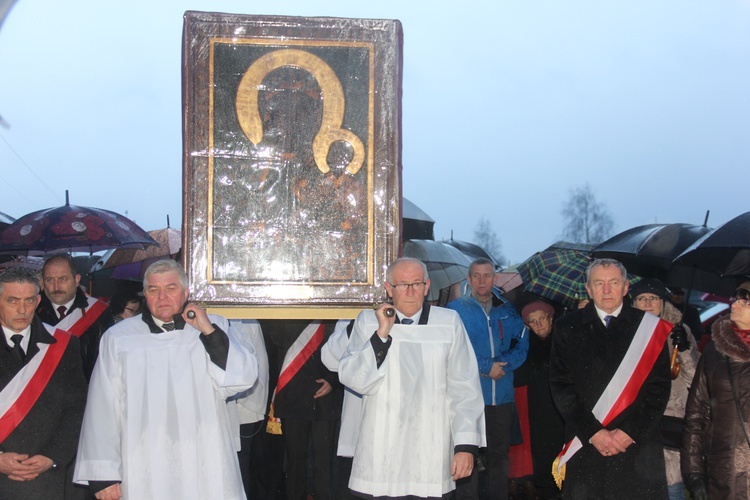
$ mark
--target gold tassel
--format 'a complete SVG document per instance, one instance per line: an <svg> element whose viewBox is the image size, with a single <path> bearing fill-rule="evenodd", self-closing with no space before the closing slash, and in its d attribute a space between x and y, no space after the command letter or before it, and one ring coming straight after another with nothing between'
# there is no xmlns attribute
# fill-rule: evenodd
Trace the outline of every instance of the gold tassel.
<svg viewBox="0 0 750 500"><path fill-rule="evenodd" d="M560 457L559 455L554 461L552 467L552 474L555 482L558 488L562 491L562 485L565 478L566 470L566 463L559 467Z"/></svg>
<svg viewBox="0 0 750 500"><path fill-rule="evenodd" d="M266 431L267 433L277 435L281 435L282 431L281 420L274 416L274 407L273 402L270 407Z"/></svg>

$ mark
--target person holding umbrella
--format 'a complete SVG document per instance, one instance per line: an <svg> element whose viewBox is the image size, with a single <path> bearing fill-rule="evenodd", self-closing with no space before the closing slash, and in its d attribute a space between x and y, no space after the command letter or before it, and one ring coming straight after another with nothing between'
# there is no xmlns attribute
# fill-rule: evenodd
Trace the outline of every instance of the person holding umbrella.
<svg viewBox="0 0 750 500"><path fill-rule="evenodd" d="M668 340L670 352L676 353L679 371L672 381L670 395L662 422L662 437L669 495L670 500L684 500L684 487L680 467L681 433L668 432L675 424L679 430L685 413L685 406L688 394L700 355L693 336L688 326L682 326L682 313L668 301L670 291L659 279L643 278L631 287L630 292L635 308L651 313L675 325Z"/></svg>
<svg viewBox="0 0 750 500"><path fill-rule="evenodd" d="M686 405L685 430L681 458L681 465L684 481L694 500L749 498L750 494L750 440L746 423L750 420L750 407L747 403L747 395L750 390L750 281L746 281L738 287L733 298L729 316L716 321L712 328L712 340L706 346L700 359Z"/></svg>

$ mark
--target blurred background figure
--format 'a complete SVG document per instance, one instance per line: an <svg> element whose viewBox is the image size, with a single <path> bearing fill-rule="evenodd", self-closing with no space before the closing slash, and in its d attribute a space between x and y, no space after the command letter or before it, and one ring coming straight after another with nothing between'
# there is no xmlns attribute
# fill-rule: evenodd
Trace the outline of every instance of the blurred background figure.
<svg viewBox="0 0 750 500"><path fill-rule="evenodd" d="M677 376L673 373L670 396L662 421L662 435L669 496L670 500L684 500L684 487L680 467L681 429L684 425L685 407L689 391L700 355L695 340L688 326L682 324L683 315L668 299L671 293L660 280L645 277L631 287L630 292L635 308L648 312L676 325L668 340L670 354L677 346L677 358L680 368Z"/></svg>
<svg viewBox="0 0 750 500"><path fill-rule="evenodd" d="M670 293L668 297L669 301L683 316L683 323L688 326L693 335L696 340L700 340L704 333L704 330L701 322L700 315L697 308L691 304L686 303L685 291L681 288L669 288Z"/></svg>
<svg viewBox="0 0 750 500"><path fill-rule="evenodd" d="M712 326L712 340L706 347L698 364L686 407L684 437L681 460L682 473L693 500L750 498L750 440L746 423L750 418L750 405L746 404L750 383L750 280L739 285L732 302L729 316L718 320Z"/></svg>
<svg viewBox="0 0 750 500"><path fill-rule="evenodd" d="M532 457L537 498L554 499L561 497L561 491L555 484L551 473L552 463L564 445L564 422L552 399L549 387L549 364L553 330L554 307L544 301L535 301L526 305L522 310L522 319L534 334L529 336L529 350L524 368L528 382L528 392L529 420Z"/></svg>
<svg viewBox="0 0 750 500"><path fill-rule="evenodd" d="M124 291L122 292L118 292L110 298L109 305L113 314L115 323L127 318L140 314L142 304L140 295L134 291Z"/></svg>

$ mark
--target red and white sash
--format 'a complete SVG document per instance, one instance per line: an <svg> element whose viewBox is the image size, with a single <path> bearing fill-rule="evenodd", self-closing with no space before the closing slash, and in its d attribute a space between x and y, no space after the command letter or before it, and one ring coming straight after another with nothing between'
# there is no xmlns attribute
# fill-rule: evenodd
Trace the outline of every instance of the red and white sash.
<svg viewBox="0 0 750 500"><path fill-rule="evenodd" d="M74 309L57 323L56 327L79 337L96 321L107 308L107 304L100 300L93 297L87 296L88 304L85 309L77 308Z"/></svg>
<svg viewBox="0 0 750 500"><path fill-rule="evenodd" d="M667 338L673 327L671 323L666 322L647 312L642 319L627 351L617 370L592 410L593 415L606 427L610 423L635 400L643 384L648 376L664 346ZM553 475L565 475L562 469L567 461L583 446L579 438L575 437L564 446L553 467Z"/></svg>
<svg viewBox="0 0 750 500"><path fill-rule="evenodd" d="M276 396L299 371L302 367L322 343L324 339L325 329L325 325L318 321L313 321L306 327L288 350L283 361L278 380L272 399L267 432L274 434L281 434L280 419L274 416L274 402Z"/></svg>
<svg viewBox="0 0 750 500"><path fill-rule="evenodd" d="M55 328L53 335L57 342L49 344L41 343L37 344L39 352L30 359L0 392L0 443L6 439L26 416L38 399L55 371L68 344L71 337L69 333Z"/></svg>

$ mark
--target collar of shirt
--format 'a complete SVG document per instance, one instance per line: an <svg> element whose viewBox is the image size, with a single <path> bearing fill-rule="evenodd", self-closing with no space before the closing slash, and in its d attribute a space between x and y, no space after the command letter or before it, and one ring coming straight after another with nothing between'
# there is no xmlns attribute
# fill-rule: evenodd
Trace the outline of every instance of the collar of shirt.
<svg viewBox="0 0 750 500"><path fill-rule="evenodd" d="M75 301L75 296L74 299L73 299L68 302L64 304L58 304L51 301L50 301L55 311L55 313L58 317L59 319L59 312L57 311L58 307L63 306L65 306L66 315L70 314L72 306Z"/></svg>
<svg viewBox="0 0 750 500"><path fill-rule="evenodd" d="M604 311L595 306L595 310L596 310L598 316L602 322L606 327L606 323L604 318L607 316L611 316L616 317L619 315L622 310L623 306L623 304L619 304L621 305L616 309L611 314Z"/></svg>
<svg viewBox="0 0 750 500"><path fill-rule="evenodd" d="M397 315L399 319L399 322L403 322L404 319L408 318L413 320L413 324L418 324L419 322L420 317L421 317L422 310L420 307L420 310L414 315L410 317L403 316L399 311Z"/></svg>
<svg viewBox="0 0 750 500"><path fill-rule="evenodd" d="M154 322L157 327L163 330L163 326L166 322L163 321L157 318L152 316L152 318Z"/></svg>
<svg viewBox="0 0 750 500"><path fill-rule="evenodd" d="M1 327L5 336L6 342L9 347L13 347L14 343L11 339L12 336L16 334L20 334L24 337L21 342L21 347L23 348L24 352L28 352L28 348L30 335L31 331L31 325L28 325L23 331L19 332L14 332L11 330L4 327Z"/></svg>

